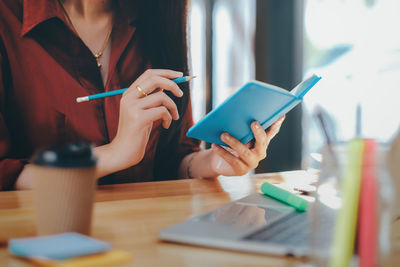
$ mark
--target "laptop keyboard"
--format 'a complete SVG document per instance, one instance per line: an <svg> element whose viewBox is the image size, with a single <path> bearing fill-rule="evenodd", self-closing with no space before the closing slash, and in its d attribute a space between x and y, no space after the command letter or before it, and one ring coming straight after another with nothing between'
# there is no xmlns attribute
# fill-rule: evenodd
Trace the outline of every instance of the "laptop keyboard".
<svg viewBox="0 0 400 267"><path fill-rule="evenodd" d="M259 230L243 238L244 240L251 241L274 243L285 245L291 245L296 246L309 244L310 232L311 227L310 222L307 217L307 212L292 212L286 216ZM334 221L332 212L325 211L320 215L319 226L322 229L331 229ZM330 234L318 236L318 242L321 244L329 244Z"/></svg>
<svg viewBox="0 0 400 267"><path fill-rule="evenodd" d="M271 224L266 227L259 230L245 237L244 240L259 241L266 241L275 243L296 245L303 244L308 241L308 234L309 228L307 225L307 213L293 212L287 216Z"/></svg>

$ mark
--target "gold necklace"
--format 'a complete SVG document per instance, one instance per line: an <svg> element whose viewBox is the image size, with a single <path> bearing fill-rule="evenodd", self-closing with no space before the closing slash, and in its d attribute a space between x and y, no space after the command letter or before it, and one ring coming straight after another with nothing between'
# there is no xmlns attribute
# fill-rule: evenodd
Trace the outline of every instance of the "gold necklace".
<svg viewBox="0 0 400 267"><path fill-rule="evenodd" d="M113 29L111 26L111 28L107 34L103 44L100 50L96 53L92 53L96 60L98 68L101 68L100 57L102 56L105 49L106 48L110 38ZM72 28L78 36L80 38L83 40L80 36L78 32L74 26L70 17L69 16L62 3L61 0L58 0L59 3L64 14Z"/></svg>

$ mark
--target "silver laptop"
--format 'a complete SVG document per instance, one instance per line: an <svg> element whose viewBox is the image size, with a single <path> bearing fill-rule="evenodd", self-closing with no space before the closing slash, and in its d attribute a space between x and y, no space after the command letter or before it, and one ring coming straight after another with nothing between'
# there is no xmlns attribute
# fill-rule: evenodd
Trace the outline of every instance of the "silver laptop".
<svg viewBox="0 0 400 267"><path fill-rule="evenodd" d="M159 238L166 241L244 251L280 255L291 255L297 257L309 256L311 252L310 245L311 241L311 228L316 226L312 222L312 218L318 214L318 229L324 229L317 237L312 239L317 244L319 254L327 254L331 243L335 211L325 206L318 206L318 212L311 212L311 204L306 212L298 212L293 208L273 199L261 194L253 194L246 197L222 206L213 211L187 220L164 229L159 232Z"/></svg>

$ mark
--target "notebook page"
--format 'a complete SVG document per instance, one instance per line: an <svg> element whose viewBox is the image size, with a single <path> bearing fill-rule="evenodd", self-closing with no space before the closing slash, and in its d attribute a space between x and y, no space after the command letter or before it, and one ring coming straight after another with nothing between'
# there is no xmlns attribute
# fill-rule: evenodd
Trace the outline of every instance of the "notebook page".
<svg viewBox="0 0 400 267"><path fill-rule="evenodd" d="M322 78L314 74L312 76L298 84L297 86L289 92L299 98L301 98Z"/></svg>

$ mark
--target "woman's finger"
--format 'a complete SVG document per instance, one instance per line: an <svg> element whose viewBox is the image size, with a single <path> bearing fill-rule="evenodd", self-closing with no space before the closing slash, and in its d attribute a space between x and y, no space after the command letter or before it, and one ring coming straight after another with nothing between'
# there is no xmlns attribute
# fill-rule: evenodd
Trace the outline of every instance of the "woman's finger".
<svg viewBox="0 0 400 267"><path fill-rule="evenodd" d="M167 108L163 106L159 106L159 107L152 108L147 110L141 110L143 111L143 115L146 122L153 122L161 119L162 120L163 120L162 124L165 129L168 129L172 121L172 117L170 113L168 112Z"/></svg>
<svg viewBox="0 0 400 267"><path fill-rule="evenodd" d="M142 74L144 77L159 76L169 79L173 79L176 78L184 76L183 75L183 73L179 71L177 71L166 69L148 69Z"/></svg>
<svg viewBox="0 0 400 267"><path fill-rule="evenodd" d="M258 161L255 154L245 145L243 144L238 140L227 133L223 133L221 136L221 140L231 147L238 155L242 160L244 162L250 167L252 168Z"/></svg>
<svg viewBox="0 0 400 267"><path fill-rule="evenodd" d="M276 136L276 135L280 130L282 124L285 118L285 116L282 116L281 118L276 121L276 122L271 125L271 127L266 133L269 140L269 141Z"/></svg>
<svg viewBox="0 0 400 267"><path fill-rule="evenodd" d="M150 77L137 82L138 83L135 82L133 86L138 86L143 90L145 94L149 95L149 94L153 93L154 90L159 89L164 89L169 91L173 93L175 96L180 97L184 94L177 84L169 79L159 76L150 76ZM140 97L142 96L142 92L138 92Z"/></svg>
<svg viewBox="0 0 400 267"><path fill-rule="evenodd" d="M247 173L250 169L241 159L235 156L220 146L218 145L212 144L212 149L230 165L234 171L235 175L243 175Z"/></svg>
<svg viewBox="0 0 400 267"><path fill-rule="evenodd" d="M251 124L251 128L253 132L255 139L255 141L254 146L252 150L258 155L260 160L265 158L266 156L266 151L269 144L269 139L265 131L257 121L255 121Z"/></svg>
<svg viewBox="0 0 400 267"><path fill-rule="evenodd" d="M130 87L125 91L123 95L127 95L132 94L137 98L143 97L157 89L152 86L147 85L148 81L152 79L156 76L162 78L166 78L164 79L171 83L167 83L171 86L164 86L168 88L163 88L160 86L163 89L167 89L174 85L176 86L178 90L173 90L173 93L177 96L179 96L181 89L180 91L179 87L173 82L169 80L183 76L183 73L181 72L165 69L148 69L136 79L134 83L132 83Z"/></svg>
<svg viewBox="0 0 400 267"><path fill-rule="evenodd" d="M168 96L163 92L157 92L146 97L141 100L140 101L140 107L144 109L148 109L160 106L165 106L168 110L172 116L172 117L175 121L179 119L179 115L177 107L174 101Z"/></svg>

